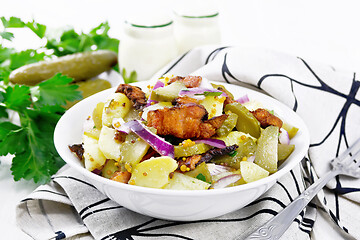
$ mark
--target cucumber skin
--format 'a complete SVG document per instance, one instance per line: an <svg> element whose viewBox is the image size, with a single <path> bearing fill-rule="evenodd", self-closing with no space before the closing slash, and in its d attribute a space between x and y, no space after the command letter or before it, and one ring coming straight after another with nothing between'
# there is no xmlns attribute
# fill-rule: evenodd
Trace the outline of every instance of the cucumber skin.
<svg viewBox="0 0 360 240"><path fill-rule="evenodd" d="M74 79L75 82L88 79L94 77L103 72L111 69L112 66L116 65L117 61L117 55L115 52L107 50L100 50L96 51L86 52L68 55L54 59L41 61L23 66L11 72L9 79L14 84L35 85L40 82L48 79L52 77L57 73L61 73Z"/></svg>

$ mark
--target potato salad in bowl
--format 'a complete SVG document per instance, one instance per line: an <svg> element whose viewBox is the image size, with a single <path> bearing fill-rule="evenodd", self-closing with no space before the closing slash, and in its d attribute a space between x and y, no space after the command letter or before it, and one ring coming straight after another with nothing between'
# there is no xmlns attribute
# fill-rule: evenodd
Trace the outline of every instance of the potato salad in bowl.
<svg viewBox="0 0 360 240"><path fill-rule="evenodd" d="M250 183L267 177L277 172L278 168L292 153L297 147L292 141L299 129L296 125L283 119L275 110L265 106L258 100L249 98L247 94L235 97L226 86L206 80L199 76L166 76L142 88L127 84L121 84L93 107L92 111L84 121L81 142L69 142L69 148L88 171L116 182L143 187L170 190L209 190L227 188Z"/></svg>

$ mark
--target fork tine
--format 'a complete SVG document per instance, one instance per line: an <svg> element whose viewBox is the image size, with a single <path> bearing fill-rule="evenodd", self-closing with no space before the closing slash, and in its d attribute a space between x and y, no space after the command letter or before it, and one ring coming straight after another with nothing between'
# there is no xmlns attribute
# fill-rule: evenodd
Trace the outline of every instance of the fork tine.
<svg viewBox="0 0 360 240"><path fill-rule="evenodd" d="M358 139L349 147L338 157L341 161L342 160L348 156L355 148L360 142L360 138ZM356 152L355 156L357 154ZM360 146L359 147L360 149Z"/></svg>

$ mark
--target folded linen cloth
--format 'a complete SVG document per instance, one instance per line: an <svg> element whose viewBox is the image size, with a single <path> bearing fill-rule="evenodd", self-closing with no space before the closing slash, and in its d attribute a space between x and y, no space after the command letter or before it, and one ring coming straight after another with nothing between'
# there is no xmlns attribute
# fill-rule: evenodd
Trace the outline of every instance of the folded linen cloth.
<svg viewBox="0 0 360 240"><path fill-rule="evenodd" d="M112 201L98 191L79 174L66 166L57 173L50 184L41 186L17 206L17 221L22 230L35 239L59 239L76 236L81 239L142 239L146 238L173 239L233 239L239 236L244 238L291 202L309 183L329 170L329 161L340 153L360 135L360 94L358 90L360 85L355 73L340 71L328 66L311 63L300 58L268 50L236 47L223 47L217 48L209 46L194 49L175 60L153 77L157 78L166 73L177 75L199 75L211 80L241 85L266 93L286 104L300 115L308 126L311 136L311 145L308 155L301 164L279 180L273 187L257 200L242 209L214 219L192 222L174 222L155 219L132 212ZM338 177L328 185L328 189L320 194L319 207L329 215L343 231L360 240L360 232L357 228L359 217L352 213L360 210L359 180ZM288 231L283 235L282 239L308 239L316 218L316 209L314 204L309 204L294 221Z"/></svg>

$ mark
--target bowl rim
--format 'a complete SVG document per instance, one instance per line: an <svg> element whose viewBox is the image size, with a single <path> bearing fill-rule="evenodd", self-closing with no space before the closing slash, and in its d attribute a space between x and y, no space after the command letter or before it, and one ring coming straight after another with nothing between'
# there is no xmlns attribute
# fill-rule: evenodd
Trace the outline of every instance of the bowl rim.
<svg viewBox="0 0 360 240"><path fill-rule="evenodd" d="M92 179L102 184L109 185L113 187L128 191L133 191L138 193L142 193L156 195L183 196L190 196L194 197L199 196L226 195L236 192L252 188L256 188L267 183L274 182L289 172L306 156L310 143L310 137L308 129L303 120L294 111L284 104L272 97L258 91L242 86L214 81L210 81L210 83L220 84L226 87L229 91L233 93L234 89L246 92L246 94L260 96L273 103L275 102L278 108L282 109L296 119L297 125L299 129L298 134L293 138L300 138L303 144L294 148L300 148L300 149L297 155L291 157L296 157L296 159L285 164L276 172L262 179L253 182L231 187L219 189L201 190L182 190L160 189L138 186L117 182L95 174L85 169L84 167L65 157L65 155L61 150L61 146L59 142L62 134L63 123L73 112L78 111L84 106L94 99L107 93L112 93L117 88L114 87L95 94L79 102L65 112L56 125L54 133L54 145L60 156L69 165L87 178ZM145 87L153 82L153 81L134 82L135 86Z"/></svg>

